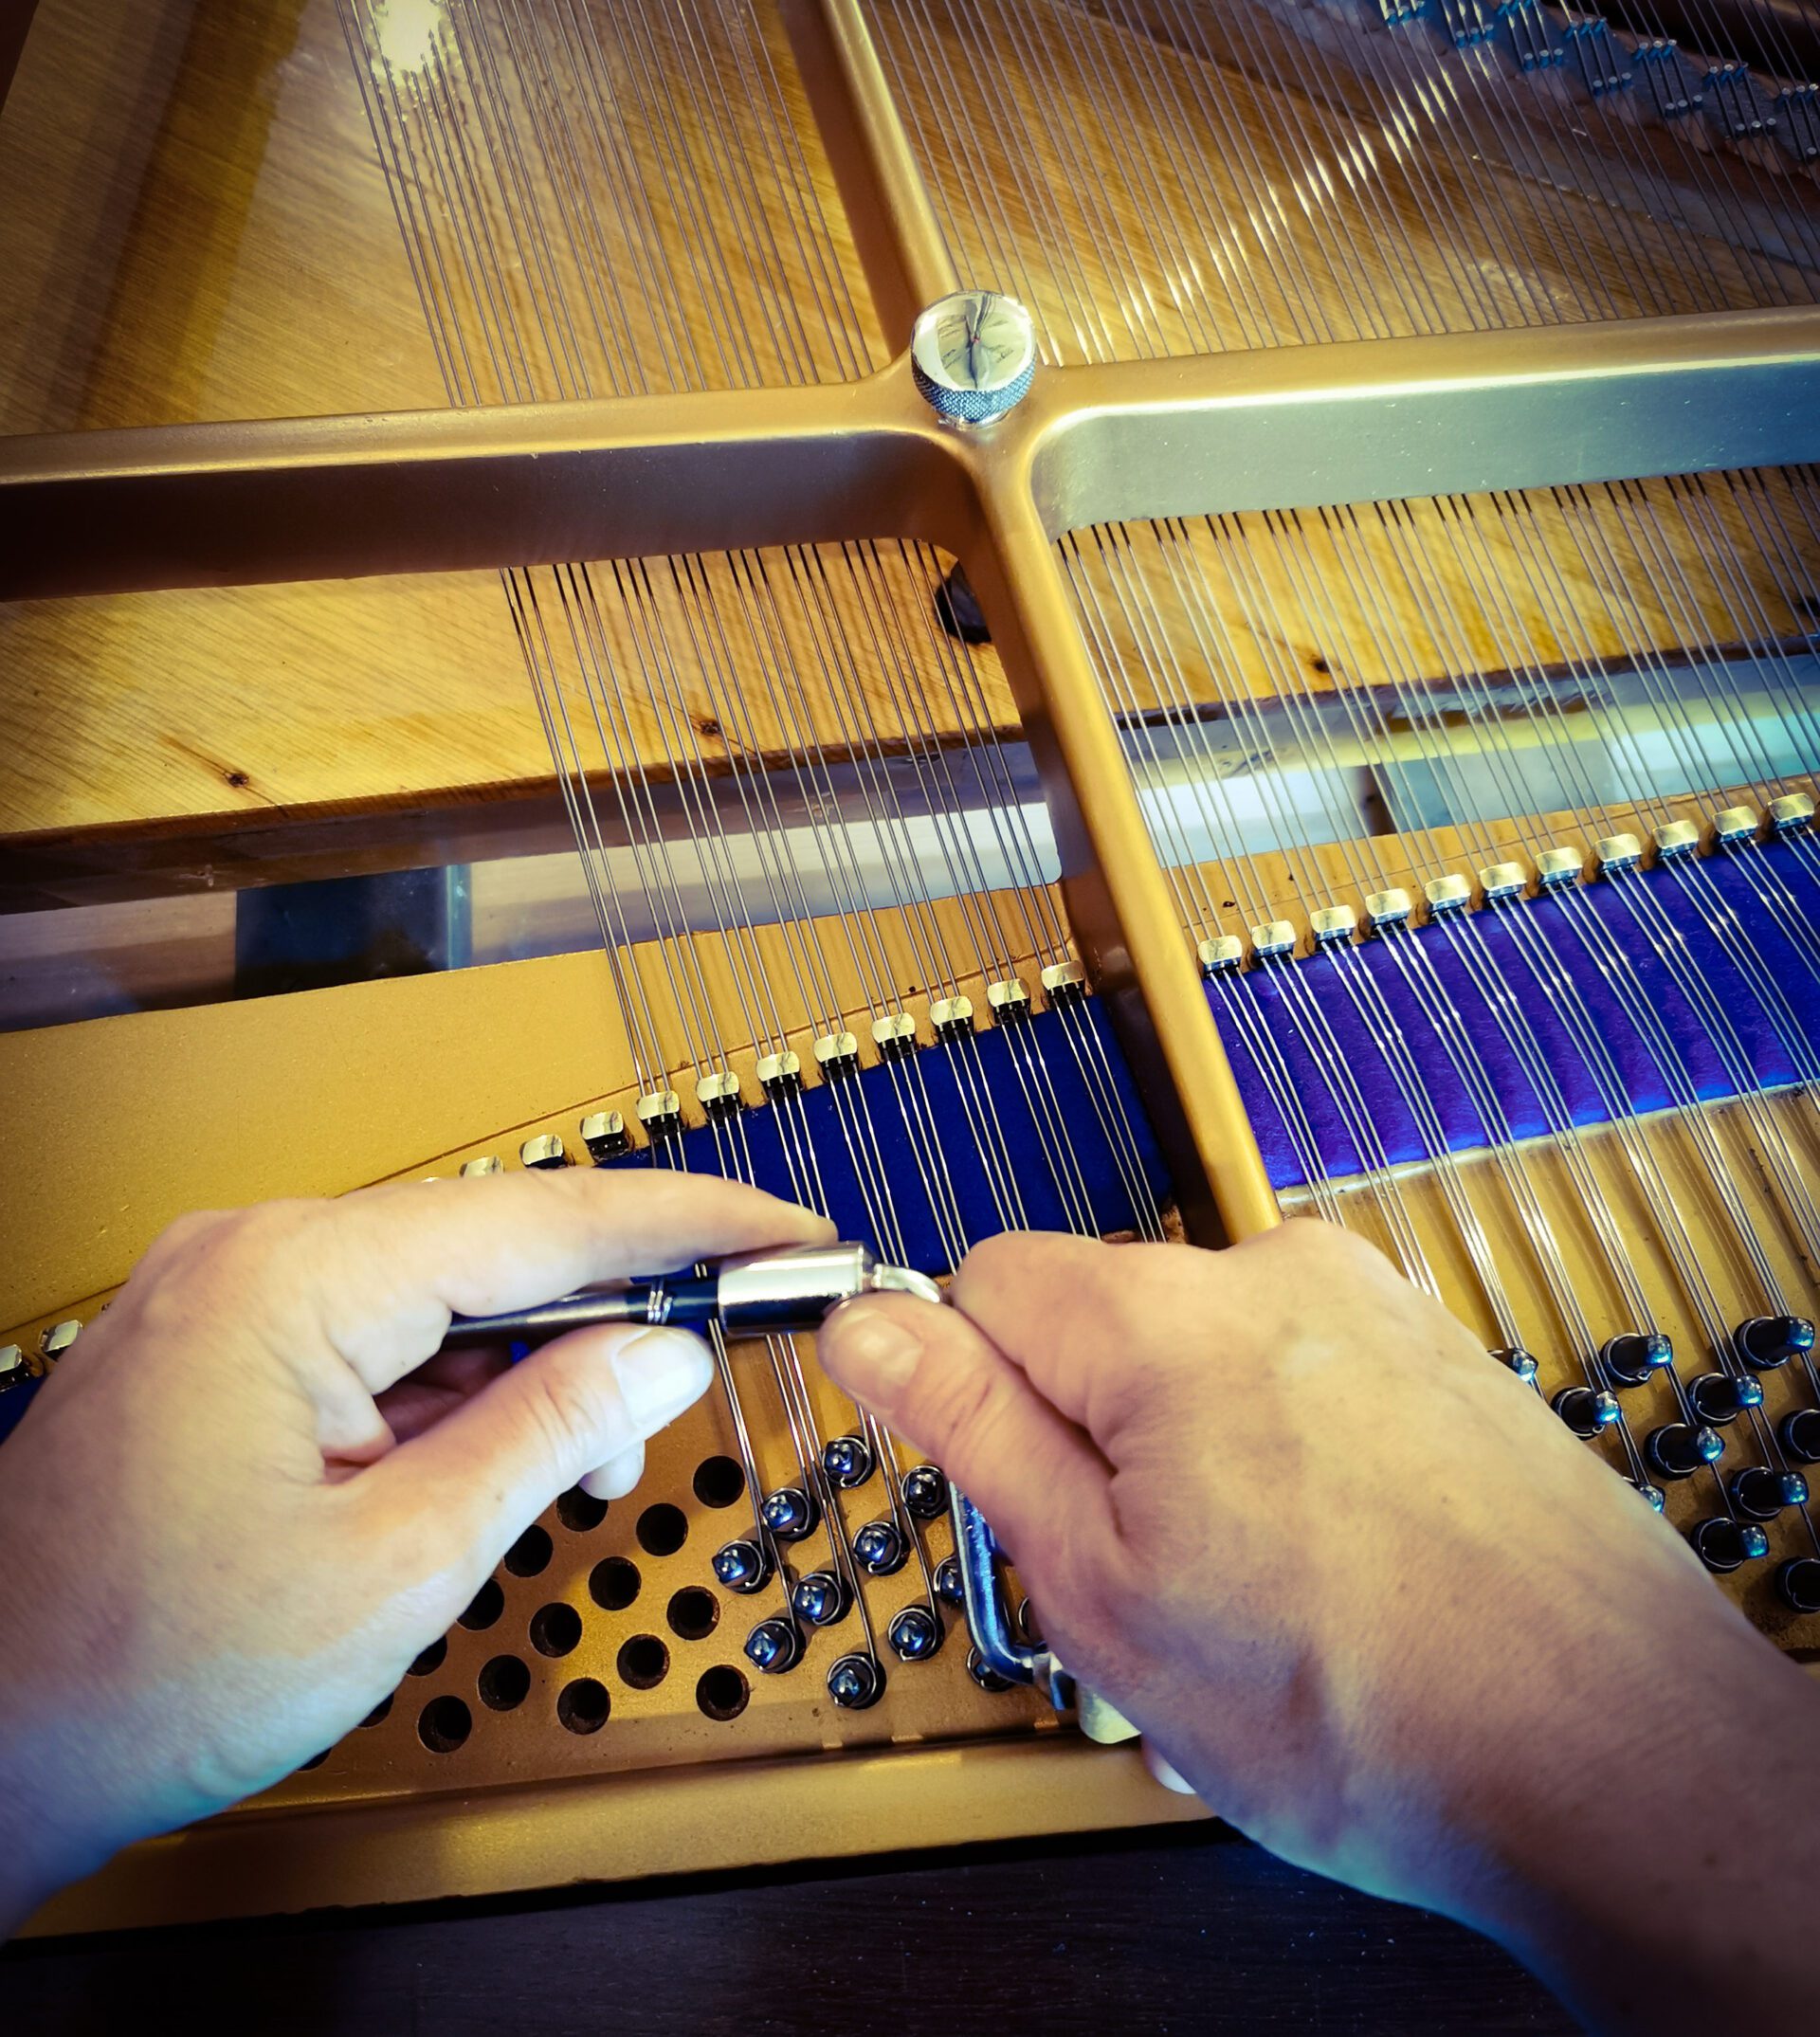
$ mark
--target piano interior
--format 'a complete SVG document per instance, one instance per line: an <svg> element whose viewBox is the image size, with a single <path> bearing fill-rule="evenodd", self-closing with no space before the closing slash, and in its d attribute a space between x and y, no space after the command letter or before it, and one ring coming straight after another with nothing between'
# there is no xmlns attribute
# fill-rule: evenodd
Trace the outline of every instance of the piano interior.
<svg viewBox="0 0 1820 2037"><path fill-rule="evenodd" d="M981 1236L1016 1227L1216 1243L1301 1213L1356 1228L1449 1307L1685 1536L1754 1620L1797 1655L1820 1652L1820 1373L1815 1364L1820 978L1813 776L1820 755L1820 48L1788 0L1611 0L1600 17L1526 0L41 0L0 110L0 753L3 1380L81 1362L80 1328L182 1209L502 1166L679 1167L734 1173L823 1207L885 1255L940 1276ZM129 1855L46 1912L45 1928L419 1897L1201 1815L982 1656L962 1615L944 1482L820 1375L808 1339L721 1346L719 1391L658 1441L631 1500L564 1499L363 1727L249 1808ZM963 288L1016 300L1037 349L1030 396L984 427L931 414L903 358L919 311ZM324 969L322 925L372 913L379 932ZM1041 1620L1001 1574L1009 1628L1028 1657Z"/></svg>

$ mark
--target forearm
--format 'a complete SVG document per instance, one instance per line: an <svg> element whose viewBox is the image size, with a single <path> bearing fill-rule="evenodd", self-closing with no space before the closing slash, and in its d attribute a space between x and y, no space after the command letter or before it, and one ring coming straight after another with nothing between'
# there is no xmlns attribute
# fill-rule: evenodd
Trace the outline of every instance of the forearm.
<svg viewBox="0 0 1820 2037"><path fill-rule="evenodd" d="M1812 1940L1820 1865L1820 1682L1786 1660L1727 1610L1689 1643L1695 1651L1616 1718L1571 1708L1537 1723L1575 1785L1545 1797L1502 1836L1502 1871L1490 1877L1485 1913L1470 1918L1537 1973L1596 2030L1666 2037L1744 2028L1820 2028L1820 1969ZM1591 1740L1584 1769L1574 1760L1574 1740Z"/></svg>

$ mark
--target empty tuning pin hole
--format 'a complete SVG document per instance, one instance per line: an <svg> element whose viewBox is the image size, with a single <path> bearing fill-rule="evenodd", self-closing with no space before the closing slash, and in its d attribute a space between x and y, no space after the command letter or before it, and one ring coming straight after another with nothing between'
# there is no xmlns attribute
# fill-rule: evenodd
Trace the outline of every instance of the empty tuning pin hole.
<svg viewBox="0 0 1820 2037"><path fill-rule="evenodd" d="M628 1687L640 1690L652 1688L663 1682L669 1668L669 1651L662 1640L653 1635L644 1634L631 1637L619 1649L616 1665L619 1677Z"/></svg>
<svg viewBox="0 0 1820 2037"><path fill-rule="evenodd" d="M605 1686L594 1678L580 1678L569 1683L559 1692L556 1702L557 1718L562 1726L572 1733L584 1736L597 1732L607 1721L610 1709L610 1698Z"/></svg>
<svg viewBox="0 0 1820 2037"><path fill-rule="evenodd" d="M491 1710L502 1712L516 1709L528 1695L531 1684L531 1671L523 1659L508 1654L494 1657L483 1665L477 1680L478 1693L482 1702Z"/></svg>
<svg viewBox="0 0 1820 2037"><path fill-rule="evenodd" d="M676 1591L669 1601L666 1616L671 1630L683 1640L693 1641L704 1638L716 1628L719 1615L719 1602L714 1593L701 1587L685 1587Z"/></svg>
<svg viewBox="0 0 1820 2037"><path fill-rule="evenodd" d="M750 1685L744 1674L733 1665L721 1664L708 1668L699 1679L696 1688L696 1703L704 1716L719 1722L727 1722L740 1716L749 1702Z"/></svg>
<svg viewBox="0 0 1820 2037"><path fill-rule="evenodd" d="M564 1492L556 1501L557 1517L563 1527L573 1533L588 1533L599 1527L609 1512L609 1503L575 1487Z"/></svg>
<svg viewBox="0 0 1820 2037"><path fill-rule="evenodd" d="M708 1507L722 1508L735 1504L744 1496L745 1479L740 1465L733 1459L723 1455L717 1455L701 1462L694 1475L693 1489L698 1500Z"/></svg>
<svg viewBox="0 0 1820 2037"><path fill-rule="evenodd" d="M635 1533L640 1545L649 1555L664 1556L672 1555L682 1547L688 1533L687 1519L679 1508L667 1502L659 1502L645 1509L638 1519Z"/></svg>
<svg viewBox="0 0 1820 2037"><path fill-rule="evenodd" d="M604 1610L620 1610L629 1607L638 1597L642 1585L641 1574L635 1564L621 1556L610 1556L597 1563L590 1574L589 1591L595 1604Z"/></svg>
<svg viewBox="0 0 1820 2037"><path fill-rule="evenodd" d="M574 1608L563 1602L553 1602L539 1609L533 1616L529 1626L529 1635L534 1646L546 1657L557 1658L570 1653L579 1643L582 1632L581 1617Z"/></svg>
<svg viewBox="0 0 1820 2037"><path fill-rule="evenodd" d="M504 1606L503 1591L497 1580L488 1578L482 1586L468 1605L458 1617L460 1626L476 1632L490 1628L500 1619Z"/></svg>
<svg viewBox="0 0 1820 2037"><path fill-rule="evenodd" d="M527 1577L539 1574L550 1563L555 1549L549 1533L536 1524L525 1530L506 1553L503 1559L504 1568L515 1576Z"/></svg>
<svg viewBox="0 0 1820 2037"><path fill-rule="evenodd" d="M471 1732L472 1716L467 1705L460 1699L451 1695L445 1695L429 1701L420 1713L417 1724L418 1737L427 1750L439 1754L452 1753L464 1744Z"/></svg>

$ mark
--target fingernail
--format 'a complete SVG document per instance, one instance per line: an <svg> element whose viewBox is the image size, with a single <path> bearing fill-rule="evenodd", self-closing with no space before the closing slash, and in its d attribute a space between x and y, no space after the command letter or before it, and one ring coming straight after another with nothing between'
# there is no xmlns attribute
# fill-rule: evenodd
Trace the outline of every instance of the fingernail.
<svg viewBox="0 0 1820 2037"><path fill-rule="evenodd" d="M643 1435L650 1435L689 1407L705 1391L713 1379L713 1361L704 1342L688 1332L675 1329L655 1329L644 1332L617 1349L610 1361L631 1422Z"/></svg>
<svg viewBox="0 0 1820 2037"><path fill-rule="evenodd" d="M910 1382L922 1355L923 1342L894 1315L883 1310L851 1302L836 1310L820 1331L820 1352L828 1372L861 1401L886 1407L894 1403Z"/></svg>

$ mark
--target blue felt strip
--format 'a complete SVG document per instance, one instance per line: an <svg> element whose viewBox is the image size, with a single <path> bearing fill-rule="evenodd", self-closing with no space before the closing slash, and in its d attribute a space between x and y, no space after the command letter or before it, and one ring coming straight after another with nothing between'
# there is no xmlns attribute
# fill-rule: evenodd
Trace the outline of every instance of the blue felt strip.
<svg viewBox="0 0 1820 2037"><path fill-rule="evenodd" d="M1210 996L1273 1184L1283 1189L1309 1178L1280 1095L1289 1085L1322 1170L1332 1178L1490 1143L1495 1137L1533 1137L1549 1130L1550 1115L1513 1039L1532 1041L1574 1123L1590 1125L1615 1115L1788 1085L1801 1077L1790 1037L1820 1054L1820 978L1758 892L1774 877L1811 922L1816 900L1815 880L1791 844L1771 842L1739 857L1715 855L1693 866L1670 864L1375 939L1361 946L1264 966L1210 985ZM1465 1035L1499 1106L1482 1110L1453 1064ZM1723 1050L1686 986L1691 978L1707 985L1734 1035ZM1779 1028L1758 988L1767 979L1782 993ZM1281 1057L1275 1095L1265 1071L1274 1058L1260 1030ZM1429 1113L1415 1107L1412 1062Z"/></svg>
<svg viewBox="0 0 1820 2037"><path fill-rule="evenodd" d="M861 1238L892 1261L933 1274L950 1270L972 1243L1008 1228L1126 1230L1168 1193L1166 1170L1135 1088L1096 999L923 1048L906 1061L876 1064L718 1125L702 1125L674 1137L671 1155L691 1171L737 1174L778 1194L817 1204L834 1216L845 1235ZM633 1168L654 1164L648 1149L610 1164Z"/></svg>

